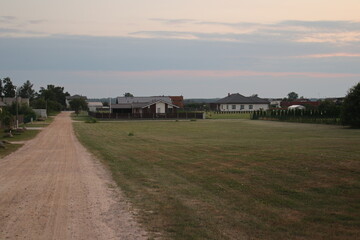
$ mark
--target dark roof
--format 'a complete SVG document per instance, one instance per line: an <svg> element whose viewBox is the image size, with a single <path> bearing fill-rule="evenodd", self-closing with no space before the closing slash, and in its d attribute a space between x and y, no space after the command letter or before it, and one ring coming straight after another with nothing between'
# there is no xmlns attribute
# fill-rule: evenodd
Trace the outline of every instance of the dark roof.
<svg viewBox="0 0 360 240"><path fill-rule="evenodd" d="M160 102L162 102L177 108L179 108L179 107L173 104L162 100L158 100L158 101L149 102L139 103L125 103L113 104L112 103L111 108L118 109L125 109L140 108L144 108L157 103Z"/></svg>
<svg viewBox="0 0 360 240"><path fill-rule="evenodd" d="M269 101L260 98L255 96L250 97L246 97L238 93L234 94L232 94L226 97L221 99L214 103L221 104L269 104Z"/></svg>

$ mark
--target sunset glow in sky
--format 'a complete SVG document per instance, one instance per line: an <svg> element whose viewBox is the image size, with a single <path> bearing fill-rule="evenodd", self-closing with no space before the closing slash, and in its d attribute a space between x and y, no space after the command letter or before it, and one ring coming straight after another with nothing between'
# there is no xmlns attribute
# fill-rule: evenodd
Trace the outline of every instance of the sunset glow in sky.
<svg viewBox="0 0 360 240"><path fill-rule="evenodd" d="M257 94L261 97L284 97L290 90L306 97L317 97L344 96L349 88L360 81L360 0L331 1L319 0L254 0L250 1L230 0L121 0L71 0L56 1L46 0L0 0L0 78L9 76L19 86L28 79L38 87L53 84L63 86L72 94L78 93L92 97L118 96L130 91L136 95L183 95L187 98L222 97L229 92L238 92L245 95Z"/></svg>

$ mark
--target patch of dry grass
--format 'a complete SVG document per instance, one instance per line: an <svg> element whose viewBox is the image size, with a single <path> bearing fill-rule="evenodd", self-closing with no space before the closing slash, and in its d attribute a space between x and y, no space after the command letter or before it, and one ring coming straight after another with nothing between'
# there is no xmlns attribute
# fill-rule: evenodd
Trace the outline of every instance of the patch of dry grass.
<svg viewBox="0 0 360 240"><path fill-rule="evenodd" d="M116 181L136 207L140 209L141 220L151 231L164 233L167 237L175 239L239 239L243 238L258 239L357 239L360 235L360 131L347 129L335 126L240 120L212 120L204 121L157 122L153 121L87 124L81 123L73 123L81 141L92 151L107 163ZM135 134L129 136L129 131Z"/></svg>

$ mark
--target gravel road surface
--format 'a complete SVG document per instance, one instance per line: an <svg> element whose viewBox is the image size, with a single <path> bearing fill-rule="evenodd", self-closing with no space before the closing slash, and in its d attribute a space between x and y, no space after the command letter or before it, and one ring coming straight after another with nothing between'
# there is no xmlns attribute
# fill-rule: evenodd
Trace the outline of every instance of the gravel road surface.
<svg viewBox="0 0 360 240"><path fill-rule="evenodd" d="M26 143L22 148L10 155L0 160L0 239L143 239L147 239L147 233L135 221L129 204L111 179L109 172L79 143L74 134L69 112L63 112L57 116L52 124L46 128L34 139Z"/></svg>

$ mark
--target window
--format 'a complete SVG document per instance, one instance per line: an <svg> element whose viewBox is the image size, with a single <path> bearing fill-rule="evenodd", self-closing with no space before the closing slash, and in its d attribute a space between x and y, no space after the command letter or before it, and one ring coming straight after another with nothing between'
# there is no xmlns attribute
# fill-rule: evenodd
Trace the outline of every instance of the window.
<svg viewBox="0 0 360 240"><path fill-rule="evenodd" d="M240 105L240 110L243 110L244 109L244 105Z"/></svg>
<svg viewBox="0 0 360 240"><path fill-rule="evenodd" d="M226 109L229 109L229 105L226 105Z"/></svg>
<svg viewBox="0 0 360 240"><path fill-rule="evenodd" d="M232 105L232 109L235 110L236 109L236 105Z"/></svg>
<svg viewBox="0 0 360 240"><path fill-rule="evenodd" d="M250 110L253 109L253 105L249 105L249 108Z"/></svg>

